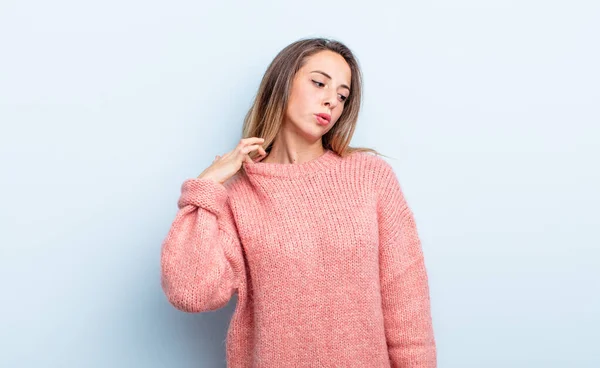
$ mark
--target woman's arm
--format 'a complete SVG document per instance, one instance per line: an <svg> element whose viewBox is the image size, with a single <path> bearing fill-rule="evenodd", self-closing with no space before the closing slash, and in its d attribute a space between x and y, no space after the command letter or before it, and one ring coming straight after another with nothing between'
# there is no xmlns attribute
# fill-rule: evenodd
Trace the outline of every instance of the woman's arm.
<svg viewBox="0 0 600 368"><path fill-rule="evenodd" d="M167 236L162 245L161 260L161 285L170 303L179 310L196 313L218 309L226 305L233 294L243 281L244 265L240 242L227 207L228 194L224 186L211 180L195 178L186 180L182 185L178 206L179 210Z"/></svg>
<svg viewBox="0 0 600 368"><path fill-rule="evenodd" d="M436 345L433 332L428 281L420 240L413 214L404 197L398 180L391 166L384 160L378 189L379 193L378 209L380 244L380 273L383 311L389 355L392 367L435 368L437 364L436 357Z"/></svg>

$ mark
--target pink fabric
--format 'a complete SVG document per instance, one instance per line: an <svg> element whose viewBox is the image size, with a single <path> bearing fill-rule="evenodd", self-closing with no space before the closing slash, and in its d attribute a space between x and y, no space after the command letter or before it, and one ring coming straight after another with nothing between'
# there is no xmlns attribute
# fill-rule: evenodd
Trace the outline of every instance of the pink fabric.
<svg viewBox="0 0 600 368"><path fill-rule="evenodd" d="M244 163L244 169L223 185L204 179L192 178L183 182L178 203L179 210L162 245L162 287L170 303L179 310L196 313L215 310L226 305L234 293L238 292L238 301L227 335L226 353L229 367L436 367L436 346L433 333L427 273L415 221L392 168L384 159L369 153L357 152L343 158L328 149L325 154L311 161L299 164Z"/></svg>

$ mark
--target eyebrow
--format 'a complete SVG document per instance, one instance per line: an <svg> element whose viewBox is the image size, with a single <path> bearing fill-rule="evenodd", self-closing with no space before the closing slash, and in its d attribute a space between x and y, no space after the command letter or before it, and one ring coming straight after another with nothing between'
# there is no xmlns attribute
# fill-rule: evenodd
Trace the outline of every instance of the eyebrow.
<svg viewBox="0 0 600 368"><path fill-rule="evenodd" d="M319 70L316 70L311 72L312 73L319 73L330 79L332 79L331 76L324 72ZM345 84L343 84L339 87L342 87L348 89L348 91L351 91L350 87Z"/></svg>

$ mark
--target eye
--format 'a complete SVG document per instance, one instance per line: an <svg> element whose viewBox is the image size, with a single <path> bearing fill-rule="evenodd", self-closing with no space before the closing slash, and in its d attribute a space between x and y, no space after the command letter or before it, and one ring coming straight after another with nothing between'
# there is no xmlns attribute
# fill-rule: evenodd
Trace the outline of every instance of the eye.
<svg viewBox="0 0 600 368"><path fill-rule="evenodd" d="M323 85L325 84L314 80L311 81L314 83L319 87L325 86Z"/></svg>
<svg viewBox="0 0 600 368"><path fill-rule="evenodd" d="M343 102L344 102L346 101L348 97L341 94L338 96L340 96L340 100Z"/></svg>

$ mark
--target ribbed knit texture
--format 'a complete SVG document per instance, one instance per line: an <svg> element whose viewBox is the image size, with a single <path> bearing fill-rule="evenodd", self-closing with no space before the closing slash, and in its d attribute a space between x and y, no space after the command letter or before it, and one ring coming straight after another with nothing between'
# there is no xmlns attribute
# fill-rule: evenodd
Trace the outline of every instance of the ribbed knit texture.
<svg viewBox="0 0 600 368"><path fill-rule="evenodd" d="M228 367L436 367L436 348L432 325L428 279L414 216L408 205L392 167L383 159L370 153L356 152L344 158L327 149L324 155L302 164L244 163L244 169L223 185L204 179L193 178L183 181L176 217L163 244L161 257L162 287L170 303L178 309L188 312L212 311L225 306L234 293L238 292L238 302L227 333L226 352Z"/></svg>

